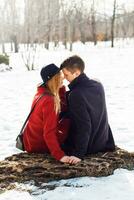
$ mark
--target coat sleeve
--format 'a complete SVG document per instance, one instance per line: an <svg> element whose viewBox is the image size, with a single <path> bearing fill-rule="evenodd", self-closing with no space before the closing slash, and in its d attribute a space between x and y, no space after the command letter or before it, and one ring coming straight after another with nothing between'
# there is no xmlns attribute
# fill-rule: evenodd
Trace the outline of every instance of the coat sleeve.
<svg viewBox="0 0 134 200"><path fill-rule="evenodd" d="M75 92L72 94L70 94L69 99L69 104L71 120L73 127L75 127L75 129L73 133L70 133L73 135L74 141L74 148L72 154L80 158L83 158L87 151L88 145L90 142L91 128L92 130L91 123L91 119L89 114L87 111L86 104L84 100L84 96L83 98L79 93Z"/></svg>
<svg viewBox="0 0 134 200"><path fill-rule="evenodd" d="M54 109L54 101L53 97L50 97L49 101L47 102L46 103L43 110L43 135L45 142L48 147L49 150L51 154L55 159L60 160L65 154L61 149L59 144L57 136L58 128L58 117Z"/></svg>

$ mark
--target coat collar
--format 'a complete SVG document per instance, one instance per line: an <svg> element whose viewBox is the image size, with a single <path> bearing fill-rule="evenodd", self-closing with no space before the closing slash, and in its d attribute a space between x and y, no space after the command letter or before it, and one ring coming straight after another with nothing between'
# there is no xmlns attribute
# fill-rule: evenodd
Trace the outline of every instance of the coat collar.
<svg viewBox="0 0 134 200"><path fill-rule="evenodd" d="M43 93L49 95L50 96L54 96L47 87L46 85L41 85L37 86L37 95L42 95Z"/></svg>
<svg viewBox="0 0 134 200"><path fill-rule="evenodd" d="M46 86L44 85L39 85L37 88L37 92L40 94L42 94L48 92L46 93L50 93Z"/></svg>
<svg viewBox="0 0 134 200"><path fill-rule="evenodd" d="M78 86L86 86L88 81L89 84L89 78L85 75L87 74L83 73L81 74L71 82L68 86L70 90L71 90Z"/></svg>

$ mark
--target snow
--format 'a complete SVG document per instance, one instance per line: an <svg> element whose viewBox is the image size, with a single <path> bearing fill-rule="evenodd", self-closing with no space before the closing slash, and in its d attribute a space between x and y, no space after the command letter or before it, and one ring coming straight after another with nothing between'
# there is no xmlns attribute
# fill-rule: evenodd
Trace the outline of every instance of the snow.
<svg viewBox="0 0 134 200"><path fill-rule="evenodd" d="M53 51L52 47L49 51L46 50L38 49L36 60L37 65L37 69L31 72L27 71L22 59L21 54L10 54L10 66L13 68L12 71L1 72L0 75L0 149L0 160L4 159L4 158L20 151L15 148L15 139L30 109L32 99L35 92L37 84L41 82L40 73L39 73L42 66L53 62L59 66L62 61L69 56L76 54L82 57L86 64L86 72L89 77L99 79L103 84L105 89L109 120L112 129L116 144L121 147L129 151L134 151L134 136L133 132L134 128L133 118L134 108L134 64L133 53L134 49L133 46L134 42L129 43L129 40L125 41L122 46L120 41L118 39L116 48L110 48L108 43L103 44L99 43L97 47L95 47L88 43L84 46L79 42L74 45L74 49L72 53L66 50L61 46ZM89 199L100 200L121 200L132 200L134 195L134 171L130 171L123 169L117 169L113 175L106 177L97 178L93 177L86 177L66 180L62 180L58 182L52 182L48 185L54 184L58 187L50 191L43 189L37 188L31 184L18 185L21 188L30 188L30 193L18 190L13 190L1 193L0 200L4 200L9 199L13 200L17 199L34 200L34 199L39 200L44 199L58 200L62 199L67 200L85 200Z"/></svg>

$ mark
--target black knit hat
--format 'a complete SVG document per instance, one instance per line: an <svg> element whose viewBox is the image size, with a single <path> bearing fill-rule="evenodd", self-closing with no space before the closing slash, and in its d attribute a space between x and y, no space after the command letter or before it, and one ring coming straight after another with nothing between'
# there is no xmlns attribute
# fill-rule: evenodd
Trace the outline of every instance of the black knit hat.
<svg viewBox="0 0 134 200"><path fill-rule="evenodd" d="M50 64L42 68L40 74L43 81L45 83L58 73L60 71L60 67L59 69L55 64L51 63L53 64Z"/></svg>

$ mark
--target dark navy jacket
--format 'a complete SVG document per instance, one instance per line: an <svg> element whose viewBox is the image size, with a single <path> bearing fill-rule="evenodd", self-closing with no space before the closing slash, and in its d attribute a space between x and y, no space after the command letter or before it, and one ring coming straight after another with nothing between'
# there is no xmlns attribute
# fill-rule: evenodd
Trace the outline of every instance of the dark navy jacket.
<svg viewBox="0 0 134 200"><path fill-rule="evenodd" d="M111 151L115 149L115 145L111 130L108 121L107 110L105 100L105 96L103 87L101 83L94 80L90 79L83 73L71 82L69 86L70 91L68 93L68 99L69 113L71 121L71 126L68 138L65 143L64 148L67 154L76 156L82 158L88 154L100 152Z"/></svg>

